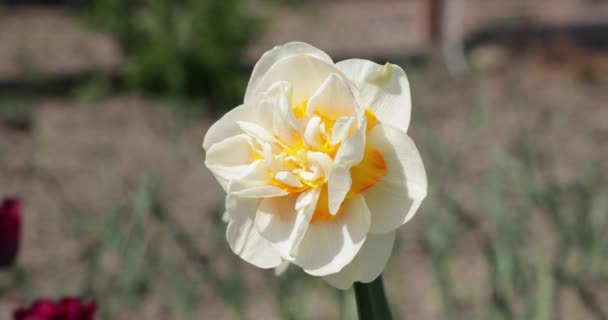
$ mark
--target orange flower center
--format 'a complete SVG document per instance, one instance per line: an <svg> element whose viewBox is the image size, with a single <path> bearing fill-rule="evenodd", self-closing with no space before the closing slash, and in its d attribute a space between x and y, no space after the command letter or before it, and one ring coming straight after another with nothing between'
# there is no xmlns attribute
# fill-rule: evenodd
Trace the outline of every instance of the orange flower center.
<svg viewBox="0 0 608 320"><path fill-rule="evenodd" d="M359 164L351 168L350 172L352 180L352 185L346 197L348 199L370 188L380 181L386 174L386 164L384 158L380 152L372 148L366 148L363 159ZM313 223L319 221L330 221L336 218L341 214L342 206L335 215L330 214L328 206L328 191L327 184L325 184L320 194L316 208L310 223Z"/></svg>

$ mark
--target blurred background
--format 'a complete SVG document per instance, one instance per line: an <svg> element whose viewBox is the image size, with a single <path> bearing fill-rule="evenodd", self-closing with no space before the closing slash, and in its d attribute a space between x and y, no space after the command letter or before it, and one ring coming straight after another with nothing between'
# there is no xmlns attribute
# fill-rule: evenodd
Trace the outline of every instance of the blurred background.
<svg viewBox="0 0 608 320"><path fill-rule="evenodd" d="M210 123L241 102L250 71L262 52L293 39L308 42L328 52L336 61L353 57L400 64L406 70L412 87L413 121L409 132L420 149L429 177L429 195L415 219L400 230L393 255L385 272L385 283L396 319L608 319L608 0L334 0L330 1L258 0L59 0L51 1L1 0L0 5L0 196L19 196L24 202L24 234L19 260L11 270L0 272L0 319L9 319L11 311L38 298L77 295L98 301L100 319L353 319L356 315L352 291L340 292L292 267L282 278L246 264L231 252L224 238L223 193L203 165L202 139Z"/></svg>

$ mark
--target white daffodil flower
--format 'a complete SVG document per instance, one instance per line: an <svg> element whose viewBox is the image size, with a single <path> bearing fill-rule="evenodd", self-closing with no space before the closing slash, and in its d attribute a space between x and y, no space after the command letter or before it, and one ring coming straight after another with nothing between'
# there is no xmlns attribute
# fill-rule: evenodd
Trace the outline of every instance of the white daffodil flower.
<svg viewBox="0 0 608 320"><path fill-rule="evenodd" d="M381 274L390 256L397 228L411 219L427 194L427 179L421 158L414 143L406 133L409 125L411 104L409 84L403 69L393 64L380 65L366 60L353 59L335 63L323 51L302 42L291 42L266 52L255 66L242 104L226 114L208 130L203 145L206 152L206 164L227 193L226 203L227 239L232 250L244 260L261 268L284 268L288 263L297 265L310 275L321 276L334 287L348 289L355 281L370 282Z"/></svg>

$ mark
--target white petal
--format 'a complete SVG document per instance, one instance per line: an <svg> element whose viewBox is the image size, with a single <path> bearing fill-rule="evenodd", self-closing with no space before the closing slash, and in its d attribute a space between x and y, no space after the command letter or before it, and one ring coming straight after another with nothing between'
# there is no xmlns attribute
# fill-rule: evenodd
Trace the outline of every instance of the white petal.
<svg viewBox="0 0 608 320"><path fill-rule="evenodd" d="M289 83L285 82L280 82L275 84L257 101L252 101L248 104L239 106L231 110L209 128L205 136L203 144L203 148L207 150L214 144L235 135L241 134L243 130L236 122L241 121L257 124L265 129L269 132L273 132L281 136L291 134L285 127L298 123L293 119L285 119L285 116L289 116L291 109L289 102L291 95L291 88Z"/></svg>
<svg viewBox="0 0 608 320"><path fill-rule="evenodd" d="M333 64L333 62L327 54L320 50L308 44L300 42L290 42L283 45L274 47L274 48L264 53L260 59L256 64L254 68L245 93L245 101L251 101L259 90L259 83L267 72L275 63L283 58L294 55L309 55L321 60L329 64Z"/></svg>
<svg viewBox="0 0 608 320"><path fill-rule="evenodd" d="M300 172L298 174L302 179L310 181L313 181L317 179L322 176L321 175L320 172L316 171L317 172L304 171Z"/></svg>
<svg viewBox="0 0 608 320"><path fill-rule="evenodd" d="M378 118L381 122L390 124L407 131L409 126L411 110L411 101L409 83L404 71L399 66L391 64L387 64L383 66L370 61L358 59L352 59L339 62L336 65L359 89L358 101L362 108L369 108L373 110Z"/></svg>
<svg viewBox="0 0 608 320"><path fill-rule="evenodd" d="M237 125L248 135L258 140L259 143L266 142L275 142L277 141L275 137L263 127L254 123L243 121L237 121Z"/></svg>
<svg viewBox="0 0 608 320"><path fill-rule="evenodd" d="M321 175L325 176L329 175L333 161L330 156L325 153L321 152L317 152L309 151L307 155L309 161L313 166L318 167L321 171Z"/></svg>
<svg viewBox="0 0 608 320"><path fill-rule="evenodd" d="M355 116L356 102L351 90L345 80L338 75L339 74L332 73L321 85L317 91L310 98L308 102L307 111L308 115L316 114L320 114L329 119L337 119L340 117L351 117Z"/></svg>
<svg viewBox="0 0 608 320"><path fill-rule="evenodd" d="M253 220L261 199L259 198L244 198L236 196L232 194L228 194L225 201L225 210L226 208L225 216L222 218L228 222L234 220L251 219Z"/></svg>
<svg viewBox="0 0 608 320"><path fill-rule="evenodd" d="M216 177L224 189L227 190L227 186L230 180L240 176L254 161L253 156L254 152L251 138L243 134L233 136L214 144L207 150L205 164Z"/></svg>
<svg viewBox="0 0 608 320"><path fill-rule="evenodd" d="M272 173L276 173L277 167L277 162L272 152L272 145L268 143L263 143L261 144L262 148L262 155L267 166Z"/></svg>
<svg viewBox="0 0 608 320"><path fill-rule="evenodd" d="M342 166L334 166L331 170L329 178L327 183L328 185L328 196L329 202L328 206L329 208L330 214L335 215L338 211L350 189L352 184L352 180L349 169Z"/></svg>
<svg viewBox="0 0 608 320"><path fill-rule="evenodd" d="M227 113L210 127L205 135L203 147L206 151L214 144L224 140L228 138L242 133L242 131L239 127L236 122L242 120L248 121L257 118L256 109L253 105L242 105L233 109Z"/></svg>
<svg viewBox="0 0 608 320"><path fill-rule="evenodd" d="M353 261L338 273L331 274L323 277L329 284L339 289L345 290L351 287L354 282L358 282L369 283L376 279L383 271L391 255L395 239L396 231L385 234L377 235L368 234L365 242L356 256Z"/></svg>
<svg viewBox="0 0 608 320"><path fill-rule="evenodd" d="M236 254L246 261L260 268L273 268L279 266L282 262L281 256L271 245L269 241L261 237L252 220L247 218L234 220L229 223L227 230L226 237L231 249Z"/></svg>
<svg viewBox="0 0 608 320"><path fill-rule="evenodd" d="M346 201L341 215L330 221L317 221L310 225L300 245L299 254L293 262L304 269L304 271L312 275L318 276L322 276L338 272L351 262L358 252L365 240L370 224L370 213L366 205L364 199L360 196L356 196Z"/></svg>
<svg viewBox="0 0 608 320"><path fill-rule="evenodd" d="M416 213L427 193L427 180L425 170L419 153L414 143L403 130L387 125L378 124L368 134L368 145L376 149L383 155L387 168L386 175L374 186L362 193L372 214L371 233L385 233L393 230L405 223Z"/></svg>
<svg viewBox="0 0 608 320"><path fill-rule="evenodd" d="M298 188L303 187L303 185L297 178L293 173L286 171L280 171L275 175L275 179L283 183L292 187Z"/></svg>
<svg viewBox="0 0 608 320"><path fill-rule="evenodd" d="M228 193L239 197L256 198L262 198L282 196L287 194L287 191L273 185L269 174L269 170L265 162L261 160L257 160L245 169L240 176L233 178L228 185Z"/></svg>
<svg viewBox="0 0 608 320"><path fill-rule="evenodd" d="M256 91L263 91L280 81L285 81L292 84L292 97L291 106L296 105L311 97L330 74L335 73L340 74L340 71L332 64L310 55L294 55L280 59L271 66L256 86Z"/></svg>
<svg viewBox="0 0 608 320"><path fill-rule="evenodd" d="M284 130L289 130L289 129L298 131L300 129L300 125L298 121L295 117L293 109L290 103L292 99L293 91L292 86L289 82L279 81L272 86L276 88L275 99L272 103L272 107L277 111L275 116L273 118L273 126L276 130L278 125Z"/></svg>
<svg viewBox="0 0 608 320"><path fill-rule="evenodd" d="M335 157L334 164L339 165L349 168L359 163L363 159L364 151L366 143L366 119L361 119L357 129L351 136L344 140L337 152Z"/></svg>
<svg viewBox="0 0 608 320"><path fill-rule="evenodd" d="M258 95L257 99L251 102L255 109L255 117L245 120L247 122L252 122L262 127L265 131L270 132L275 136L286 142L290 142L296 139L295 133L299 130L299 122L295 117L290 103L292 94L291 84L284 81L279 81L274 84L267 90Z"/></svg>
<svg viewBox="0 0 608 320"><path fill-rule="evenodd" d="M309 120L304 133L304 140L308 146L318 148L321 144L321 132L320 128L321 120L318 116L314 116Z"/></svg>
<svg viewBox="0 0 608 320"><path fill-rule="evenodd" d="M229 223L226 236L232 250L243 259L261 268L272 268L278 266L282 261L279 254L270 244L267 240L261 237L253 222L260 199L241 198L228 194L226 201L226 211L225 215L228 223Z"/></svg>
<svg viewBox="0 0 608 320"><path fill-rule="evenodd" d="M329 207L330 213L335 214L345 198L352 184L352 180L350 176L350 168L362 161L365 149L366 137L365 133L366 121L362 118L360 127L355 132L352 136L343 141L334 159L334 165L329 175L328 182Z"/></svg>
<svg viewBox="0 0 608 320"><path fill-rule="evenodd" d="M333 127L330 142L333 146L334 145L344 140L350 133L354 123L355 119L354 117L339 117L336 121Z"/></svg>
<svg viewBox="0 0 608 320"><path fill-rule="evenodd" d="M287 196L275 198L264 199L258 208L255 220L256 225L261 234L272 243L284 259L291 261L299 254L298 248L308 229L319 196L320 188L316 188L302 193L298 196Z"/></svg>

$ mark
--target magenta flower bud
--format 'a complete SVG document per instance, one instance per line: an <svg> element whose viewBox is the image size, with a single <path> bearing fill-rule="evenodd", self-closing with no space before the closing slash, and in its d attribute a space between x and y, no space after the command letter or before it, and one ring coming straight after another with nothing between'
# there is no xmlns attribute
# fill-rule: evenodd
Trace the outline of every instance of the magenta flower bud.
<svg viewBox="0 0 608 320"><path fill-rule="evenodd" d="M79 297L67 297L56 303L46 299L41 299L37 301L28 308L22 308L15 311L13 319L16 320L94 320L94 318L97 306L94 302L84 303Z"/></svg>
<svg viewBox="0 0 608 320"><path fill-rule="evenodd" d="M16 259L19 250L21 229L22 209L20 200L15 198L8 198L3 200L0 206L0 268L6 268L12 266Z"/></svg>

